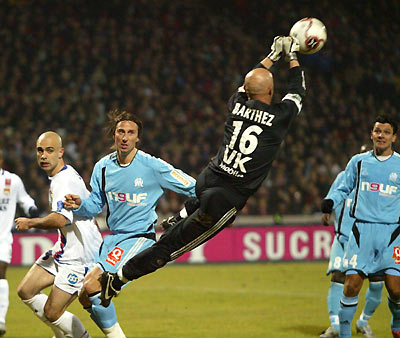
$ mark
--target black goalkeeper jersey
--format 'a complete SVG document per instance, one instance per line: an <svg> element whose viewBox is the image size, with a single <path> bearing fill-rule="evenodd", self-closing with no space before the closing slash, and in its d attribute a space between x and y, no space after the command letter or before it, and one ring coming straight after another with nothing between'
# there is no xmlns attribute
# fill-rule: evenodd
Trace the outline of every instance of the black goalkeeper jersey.
<svg viewBox="0 0 400 338"><path fill-rule="evenodd" d="M288 93L278 104L268 105L258 100L248 100L246 93L239 91L232 95L228 103L229 114L225 124L223 142L214 158L210 162L208 167L244 193L251 194L255 192L267 175L291 123L300 112L305 94L304 74L300 67L289 68L289 88Z"/></svg>

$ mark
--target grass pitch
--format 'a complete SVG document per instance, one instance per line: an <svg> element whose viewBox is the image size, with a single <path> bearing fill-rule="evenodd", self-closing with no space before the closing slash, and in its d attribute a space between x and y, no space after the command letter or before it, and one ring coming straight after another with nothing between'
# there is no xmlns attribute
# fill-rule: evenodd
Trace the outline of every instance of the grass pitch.
<svg viewBox="0 0 400 338"><path fill-rule="evenodd" d="M288 338L317 337L329 324L326 301L329 284L329 278L325 276L327 262L299 263L226 264L204 265L182 265L172 264L127 286L115 301L119 322L128 338L172 337L199 338L252 337L275 338ZM10 304L7 319L7 337L51 338L52 334L49 328L35 317L29 308L22 304L16 294L16 288L28 268L10 267L7 272L10 288ZM391 338L390 325L391 315L387 307L387 294L385 289L381 304L370 321L371 327L378 338ZM88 314L76 300L68 309L79 317L93 338L105 337L91 320ZM368 282L365 282L361 295L356 317L360 315L364 302L364 295ZM353 321L353 337L364 337L355 333Z"/></svg>

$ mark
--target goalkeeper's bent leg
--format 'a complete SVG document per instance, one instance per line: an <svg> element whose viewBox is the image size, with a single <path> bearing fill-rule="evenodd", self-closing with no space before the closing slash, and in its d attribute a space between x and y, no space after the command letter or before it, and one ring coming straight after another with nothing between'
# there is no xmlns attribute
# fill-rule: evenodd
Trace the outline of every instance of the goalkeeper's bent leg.
<svg viewBox="0 0 400 338"><path fill-rule="evenodd" d="M141 252L132 258L123 266L122 271L123 277L129 280L137 279L145 275L153 272L162 267L168 262L177 258L186 252L192 250L206 241L213 237L218 233L227 225L228 225L237 212L236 208L229 209L216 223L214 220L215 218L201 212L201 210L196 210L192 215L176 224L170 231L161 237L159 241L149 248Z"/></svg>

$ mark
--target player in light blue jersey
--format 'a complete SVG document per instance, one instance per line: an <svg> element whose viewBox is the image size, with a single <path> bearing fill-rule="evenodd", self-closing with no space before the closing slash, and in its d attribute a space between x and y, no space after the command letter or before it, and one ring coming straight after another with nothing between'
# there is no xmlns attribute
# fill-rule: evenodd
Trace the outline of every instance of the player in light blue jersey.
<svg viewBox="0 0 400 338"><path fill-rule="evenodd" d="M331 274L331 282L328 294L327 301L329 317L331 324L320 336L320 338L334 338L339 336L339 318L340 298L343 293L343 289L345 278L343 263L344 250L347 244L355 219L350 216L350 209L351 203L354 197L354 190L344 201L336 205L334 209L335 219L334 217L335 237L332 245L327 273L327 275ZM383 285L383 275L373 275L369 277L369 287L365 299L365 306L359 319L356 324L356 331L361 333L366 337L374 337L372 330L368 323L369 320L381 301ZM341 171L337 176L330 188L328 195L337 189L344 181L345 172ZM325 225L329 225L330 214L323 214L322 220ZM362 145L360 152L362 153L368 150L368 145Z"/></svg>
<svg viewBox="0 0 400 338"><path fill-rule="evenodd" d="M157 202L166 189L195 198L195 180L190 176L175 168L164 161L137 149L137 144L140 139L142 131L142 122L134 114L127 112L112 111L109 115L110 121L110 132L113 137L115 152L104 157L95 164L91 179L91 185L92 191L88 199L81 199L76 195L66 195L64 204L79 215L94 216L100 213L105 205L107 210L106 222L112 233L106 237L100 250L96 267L90 271L85 280L84 287L80 300L83 306L91 313L91 317L108 337L125 337L117 321L115 309L112 303L108 308L101 306L99 297L101 286L98 280L103 271L111 271L115 272L128 260L143 250L155 243L155 227L158 218L155 210Z"/></svg>
<svg viewBox="0 0 400 338"><path fill-rule="evenodd" d="M373 151L353 156L346 167L344 181L336 190L329 193L322 203L321 208L323 213L330 213L332 209L345 200L354 189L354 197L350 209L350 214L355 220L345 253L344 260L344 267L346 271L346 276L339 314L340 328L340 338L351 337L351 324L358 302L358 296L365 277L380 272L384 273L385 284L388 291L388 305L392 315L391 326L393 337L400 338L400 210L400 155L393 150L393 144L396 140L398 127L394 119L386 115L376 117L370 136L373 143Z"/></svg>

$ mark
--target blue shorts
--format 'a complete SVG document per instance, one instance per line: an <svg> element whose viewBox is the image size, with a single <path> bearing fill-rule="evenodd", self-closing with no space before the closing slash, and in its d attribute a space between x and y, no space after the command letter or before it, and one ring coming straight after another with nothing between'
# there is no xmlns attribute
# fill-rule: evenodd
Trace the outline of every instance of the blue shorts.
<svg viewBox="0 0 400 338"><path fill-rule="evenodd" d="M363 223L357 221L354 226L350 235L347 247L345 251L345 255L343 265L349 275L355 272L360 272L367 276L376 273L382 272L395 275L400 272L400 236L394 234L395 230L400 226L397 224Z"/></svg>
<svg viewBox="0 0 400 338"><path fill-rule="evenodd" d="M98 266L104 271L107 271L115 273L131 258L148 247L152 246L155 242L154 240L144 237L132 237L132 234L127 233L121 234L122 233L117 234L113 233L105 237L99 251L99 255L96 261Z"/></svg>
<svg viewBox="0 0 400 338"><path fill-rule="evenodd" d="M343 272L345 271L343 267L343 259L345 248L347 245L348 238L344 236L340 236L340 242L337 237L338 236L335 236L331 249L329 262L328 267L326 274L328 275L334 271L338 271Z"/></svg>

